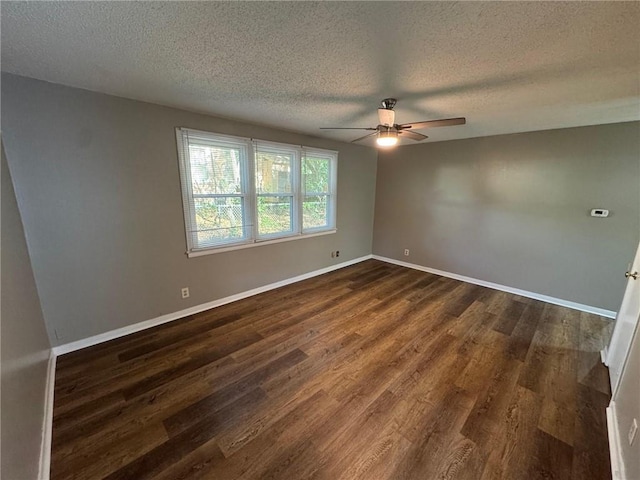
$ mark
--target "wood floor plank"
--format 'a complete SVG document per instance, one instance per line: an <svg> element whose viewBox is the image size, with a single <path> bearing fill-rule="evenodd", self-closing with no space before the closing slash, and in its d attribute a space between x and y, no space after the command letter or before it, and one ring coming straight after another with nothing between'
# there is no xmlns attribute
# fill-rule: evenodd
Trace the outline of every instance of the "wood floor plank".
<svg viewBox="0 0 640 480"><path fill-rule="evenodd" d="M575 480L583 478L610 478L610 461L608 444L606 434L598 435L594 432L606 432L606 414L605 410L609 402L609 395L603 393L586 386L579 385L576 418L574 429L573 466L571 478Z"/></svg>
<svg viewBox="0 0 640 480"><path fill-rule="evenodd" d="M78 379L74 386L63 392L57 391L55 395L56 410L60 413L76 408L83 403L94 401L106 392L121 391L123 396L128 399L141 394L182 375L224 358L235 351L262 339L263 338L250 328L237 330L223 335L218 335L213 338L203 338L191 348L179 348L168 353L164 356L156 356L148 362L139 363L135 360L117 365L110 370L84 378Z"/></svg>
<svg viewBox="0 0 640 480"><path fill-rule="evenodd" d="M150 353L155 352L164 347L174 344L183 340L191 339L199 334L206 333L220 326L226 325L240 319L242 317L237 313L218 318L215 322L198 324L196 328L189 329L185 328L170 337L163 338L132 348L126 350L118 354L118 358L121 363L144 355Z"/></svg>
<svg viewBox="0 0 640 480"><path fill-rule="evenodd" d="M442 388L434 393L431 404L433 407L422 410L420 416L416 418L414 430L417 435L412 440L412 447L404 452L403 461L399 463L391 478L404 479L436 478L436 474L440 469L441 463L451 452L451 445L459 439L460 431L473 404L474 398L458 387Z"/></svg>
<svg viewBox="0 0 640 480"><path fill-rule="evenodd" d="M604 318L374 260L367 261L61 357L56 371L52 465L52 479L208 480L213 479L451 479L610 479L605 413L609 397L607 369L599 362L599 352L611 333L611 322Z"/></svg>
<svg viewBox="0 0 640 480"><path fill-rule="evenodd" d="M532 455L532 464L528 469L527 476L521 476L521 478L540 478L554 480L566 480L571 479L572 474L573 452L573 448L552 436L538 429L536 433L534 448ZM593 477L589 476L577 478L607 478L606 474L603 476L597 476Z"/></svg>
<svg viewBox="0 0 640 480"><path fill-rule="evenodd" d="M206 446L188 456L158 476L158 480L173 480L177 478L189 478L193 480L204 478L260 478L262 472L270 466L274 459L284 455L299 443L307 442L313 434L315 427L325 420L332 411L339 409L340 405L320 390L314 394L296 403L294 408L277 421L273 423L269 429L245 445L242 450L238 451L223 459L216 459L212 462Z"/></svg>
<svg viewBox="0 0 640 480"><path fill-rule="evenodd" d="M478 392L477 399L460 432L478 445L489 447L492 436L501 434L500 423L507 413L511 396L516 386L522 363L512 359L504 352L498 350L495 357L495 362L490 369L491 374L484 388Z"/></svg>
<svg viewBox="0 0 640 480"><path fill-rule="evenodd" d="M159 387L147 393L126 402L124 406L116 406L102 412L89 420L78 423L71 429L72 435L68 435L64 438L58 438L55 431L53 437L53 456L63 458L73 454L79 446L88 445L108 445L130 432L132 428L142 428L146 425L158 422L209 394L213 388L209 382L210 378L216 379L220 372L230 374L237 372L235 363L228 356L219 361Z"/></svg>
<svg viewBox="0 0 640 480"><path fill-rule="evenodd" d="M544 402L538 425L541 430L571 446L574 446L574 436L575 428L576 410L557 404L552 398L546 397Z"/></svg>
<svg viewBox="0 0 640 480"><path fill-rule="evenodd" d="M410 448L410 442L395 429L391 425L387 425L374 439L372 443L366 446L357 458L353 459L350 463L343 471L338 478L345 480L358 479L393 479L393 473L398 467L403 458L402 453Z"/></svg>
<svg viewBox="0 0 640 480"><path fill-rule="evenodd" d="M524 309L512 331L510 337L509 352L512 357L524 362L534 336L543 311L543 306L535 305L527 305Z"/></svg>
<svg viewBox="0 0 640 480"><path fill-rule="evenodd" d="M484 468L486 461L486 452L461 434L448 445L446 454L439 459L436 471L435 478L446 480L477 480L477 476Z"/></svg>
<svg viewBox="0 0 640 480"><path fill-rule="evenodd" d="M368 469L367 464L385 455L393 445L391 437L394 430L387 428L391 420L391 413L399 399L386 389L366 408L358 415L352 418L348 428L344 429L329 442L323 443L315 442L319 450L316 468L322 467L322 475L331 478L338 478L345 475L351 468L353 474L362 475Z"/></svg>
<svg viewBox="0 0 640 480"><path fill-rule="evenodd" d="M145 393L161 385L191 372L216 361L246 346L261 340L263 337L256 333L247 333L240 338L235 342L222 346L178 364L172 368L148 377L132 386L126 388L122 390L124 397L128 400Z"/></svg>
<svg viewBox="0 0 640 480"><path fill-rule="evenodd" d="M497 315L497 321L494 327L495 330L506 335L511 335L521 316L525 308L524 304L514 300L507 302L501 313Z"/></svg>
<svg viewBox="0 0 640 480"><path fill-rule="evenodd" d="M53 480L62 480L82 478L102 478L119 469L161 445L168 440L167 434L160 422L146 426L141 430L118 439L118 441L108 444L108 448L97 450L95 445L88 444L83 448L76 450L74 455L58 461L62 468L56 469L52 477ZM77 475L80 470L83 475Z"/></svg>
<svg viewBox="0 0 640 480"><path fill-rule="evenodd" d="M580 315L580 333L578 357L578 382L583 385L590 387L606 394L611 394L608 374L608 370L601 361L601 351L606 346L603 339L609 337L611 333L611 322L601 317L595 319L583 312Z"/></svg>
<svg viewBox="0 0 640 480"><path fill-rule="evenodd" d="M131 479L144 480L152 477L180 459L184 456L215 437L220 432L235 421L240 420L247 415L247 411L258 403L266 400L266 395L257 387L246 394L235 402L208 414L197 422L166 441L157 447L134 460L122 468L107 476L107 480L124 479Z"/></svg>
<svg viewBox="0 0 640 480"><path fill-rule="evenodd" d="M246 392L259 386L268 378L279 371L287 369L309 357L300 350L296 349L276 359L235 382L217 391L195 403L185 407L179 412L164 420L164 424L169 435L173 436L197 424L201 419L235 401Z"/></svg>
<svg viewBox="0 0 640 480"><path fill-rule="evenodd" d="M542 404L542 397L527 389L517 386L513 391L505 416L499 422L497 434L490 438L488 446L489 456L482 476L482 480L495 479L501 479L534 478L528 476L533 464L532 454L534 450L537 433L538 420L541 414Z"/></svg>
<svg viewBox="0 0 640 480"><path fill-rule="evenodd" d="M463 284L458 287L459 291L458 295L450 297L447 303L444 311L449 314L457 317L463 315L466 310L475 302L478 300L479 294L482 288L472 284Z"/></svg>

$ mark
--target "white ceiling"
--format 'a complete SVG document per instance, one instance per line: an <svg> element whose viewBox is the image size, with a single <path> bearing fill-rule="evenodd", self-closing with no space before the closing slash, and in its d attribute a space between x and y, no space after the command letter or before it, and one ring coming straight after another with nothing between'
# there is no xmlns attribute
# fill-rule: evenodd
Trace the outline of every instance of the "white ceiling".
<svg viewBox="0 0 640 480"><path fill-rule="evenodd" d="M640 119L640 2L152 2L1 2L2 70L66 85L348 141L367 132L319 131L320 126L376 126L376 108L384 97L397 97L396 120L400 123L466 115L468 125L422 130L434 141Z"/></svg>

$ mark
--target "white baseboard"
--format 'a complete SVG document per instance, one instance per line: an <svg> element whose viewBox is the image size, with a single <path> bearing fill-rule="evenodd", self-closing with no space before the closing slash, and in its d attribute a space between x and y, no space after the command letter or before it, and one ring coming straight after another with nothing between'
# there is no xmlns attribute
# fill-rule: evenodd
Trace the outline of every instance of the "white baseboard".
<svg viewBox="0 0 640 480"><path fill-rule="evenodd" d="M615 318L616 312L548 296L494 283L436 269L376 255L372 255L372 258L385 262L410 268L458 280L465 282L530 298L553 304L610 318Z"/></svg>
<svg viewBox="0 0 640 480"><path fill-rule="evenodd" d="M53 351L55 355L61 355L111 340L147 329L191 315L265 292L271 290L333 271L370 259L373 255L368 255L293 277L250 290L165 315L97 335L73 342L54 347Z"/></svg>
<svg viewBox="0 0 640 480"><path fill-rule="evenodd" d="M40 456L38 480L49 480L50 476L51 451L52 441L52 427L53 419L54 397L56 358L53 348L50 352L47 371L47 377L45 389L45 399Z"/></svg>
<svg viewBox="0 0 640 480"><path fill-rule="evenodd" d="M608 435L609 439L609 445L612 475L613 480L627 480L625 472L624 463L622 457L622 451L620 445L620 439L616 415L615 402L612 400L609 406L606 410Z"/></svg>
<svg viewBox="0 0 640 480"><path fill-rule="evenodd" d="M373 258L384 262L398 265L454 279L550 303L615 319L616 312L564 300L493 283L402 261L376 255L367 255L348 261L344 262L243 292L148 320L73 342L54 347L53 352L56 356L65 354L147 329L191 315L271 290L307 279L333 271Z"/></svg>
<svg viewBox="0 0 640 480"><path fill-rule="evenodd" d="M608 347L606 346L600 351L601 357L601 362L606 366L608 366L607 360L608 356Z"/></svg>

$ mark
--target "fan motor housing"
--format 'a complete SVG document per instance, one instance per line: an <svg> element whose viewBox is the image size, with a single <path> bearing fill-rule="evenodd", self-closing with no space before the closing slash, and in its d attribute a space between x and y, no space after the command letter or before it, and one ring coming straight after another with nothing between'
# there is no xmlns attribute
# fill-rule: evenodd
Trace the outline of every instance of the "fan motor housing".
<svg viewBox="0 0 640 480"><path fill-rule="evenodd" d="M392 110L383 108L379 108L381 109L378 109L379 120L381 125L393 126L395 121L395 112Z"/></svg>

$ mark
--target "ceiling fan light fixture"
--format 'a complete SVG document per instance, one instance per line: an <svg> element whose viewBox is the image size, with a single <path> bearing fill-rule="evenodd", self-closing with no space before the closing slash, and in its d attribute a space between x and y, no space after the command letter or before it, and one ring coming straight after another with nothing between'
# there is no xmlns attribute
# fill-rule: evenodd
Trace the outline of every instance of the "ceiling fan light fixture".
<svg viewBox="0 0 640 480"><path fill-rule="evenodd" d="M394 131L380 131L376 140L377 145L383 147L388 147L395 146L398 142L398 132Z"/></svg>

